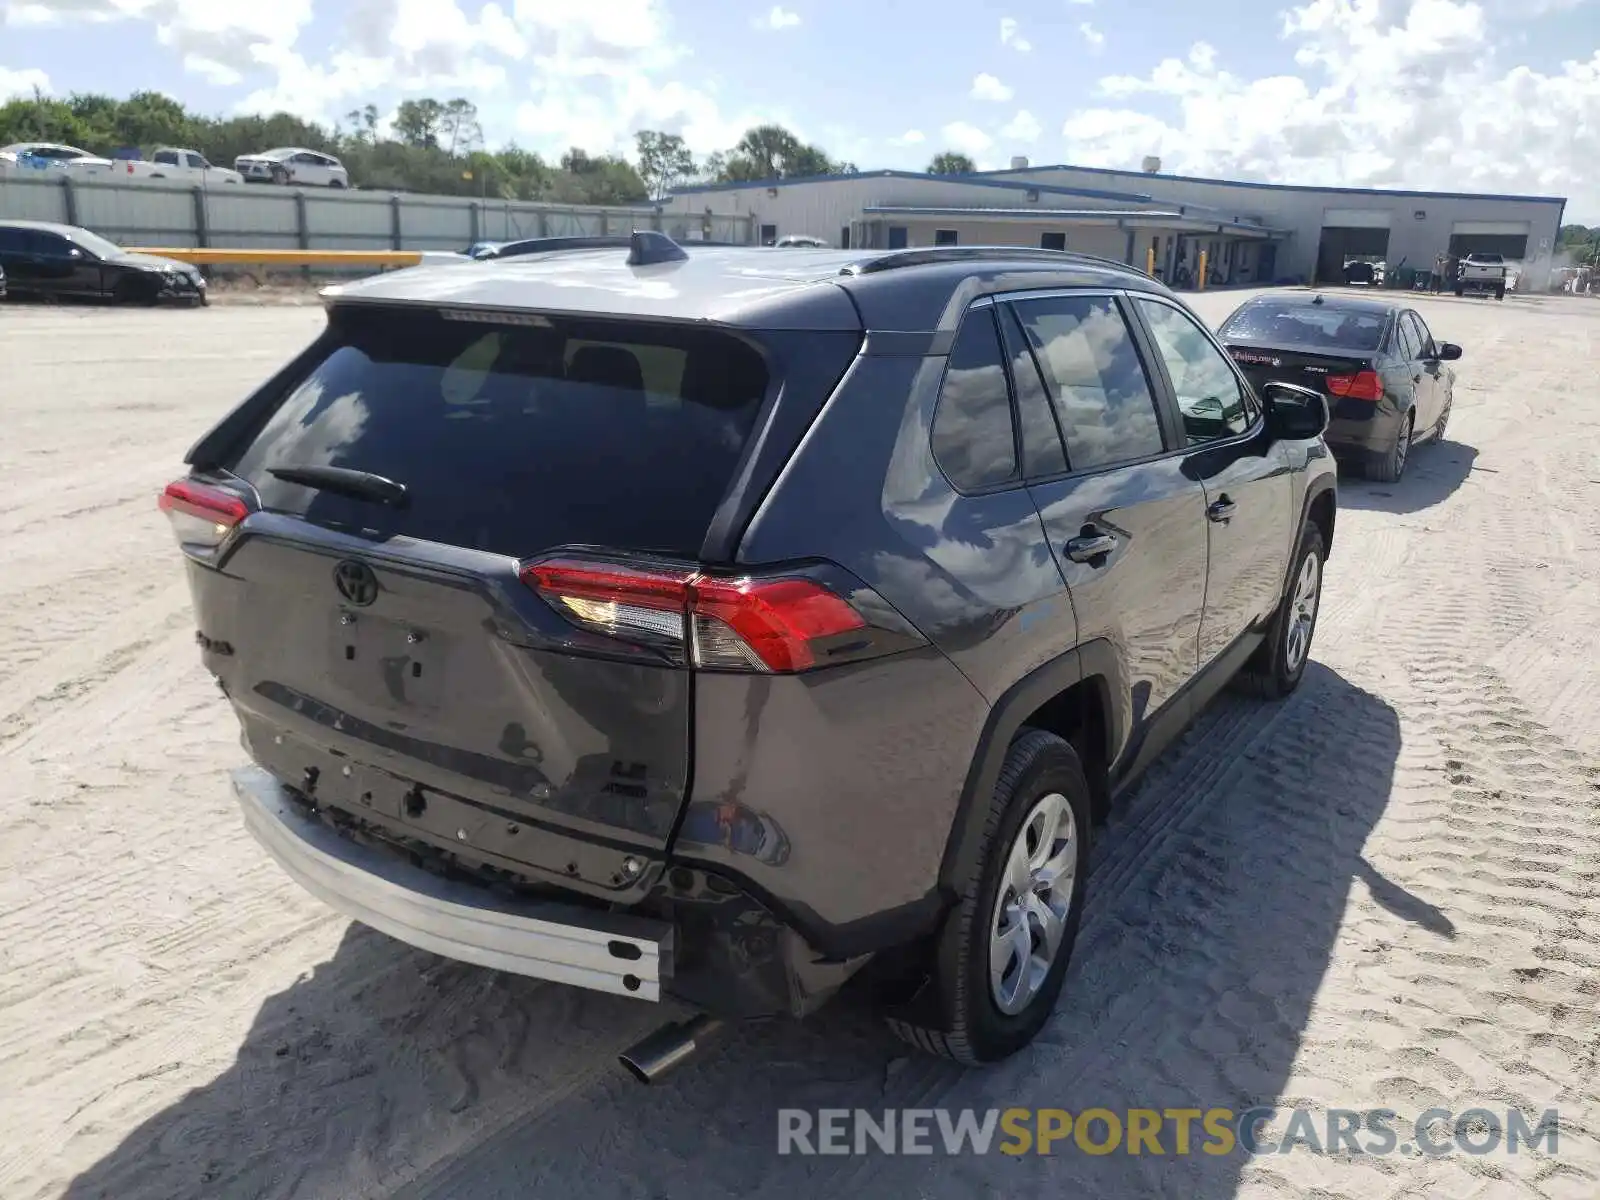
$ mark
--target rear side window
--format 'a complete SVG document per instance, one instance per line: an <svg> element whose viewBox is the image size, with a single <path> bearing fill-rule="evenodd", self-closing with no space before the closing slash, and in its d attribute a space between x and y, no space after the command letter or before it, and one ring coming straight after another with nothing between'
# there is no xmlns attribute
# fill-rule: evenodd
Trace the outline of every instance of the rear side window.
<svg viewBox="0 0 1600 1200"><path fill-rule="evenodd" d="M1019 301L1016 310L1045 378L1066 443L1067 456L1072 470L1091 469L1153 456L1165 450L1153 395L1128 327L1113 298L1100 296L1065 296Z"/></svg>
<svg viewBox="0 0 1600 1200"><path fill-rule="evenodd" d="M550 320L541 326L498 326L446 319L439 314L352 307L332 311L329 353L288 393L239 453L232 469L256 487L265 506L336 528L412 537L521 557L560 545L581 544L695 557L753 430L768 384L764 358L749 344L719 332L640 323ZM374 473L407 486L407 504L396 508L276 479L271 467L333 465Z"/></svg>
<svg viewBox="0 0 1600 1200"><path fill-rule="evenodd" d="M936 460L950 482L962 491L972 491L1005 483L1017 478L1017 459L1008 387L992 308L986 307L966 314L950 353L932 427L931 440Z"/></svg>
<svg viewBox="0 0 1600 1200"><path fill-rule="evenodd" d="M1408 362L1417 359L1419 355L1419 348L1415 334L1409 323L1403 318L1395 324L1395 347L1402 358Z"/></svg>

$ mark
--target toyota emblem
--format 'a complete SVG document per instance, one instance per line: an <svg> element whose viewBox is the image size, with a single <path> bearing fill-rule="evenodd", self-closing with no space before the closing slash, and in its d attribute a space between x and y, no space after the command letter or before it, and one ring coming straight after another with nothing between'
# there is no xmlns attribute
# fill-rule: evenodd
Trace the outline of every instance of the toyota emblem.
<svg viewBox="0 0 1600 1200"><path fill-rule="evenodd" d="M346 560L338 563L334 570L334 582L341 596L349 603L356 606L368 606L376 600L379 590L378 581L373 571L364 563L354 560Z"/></svg>

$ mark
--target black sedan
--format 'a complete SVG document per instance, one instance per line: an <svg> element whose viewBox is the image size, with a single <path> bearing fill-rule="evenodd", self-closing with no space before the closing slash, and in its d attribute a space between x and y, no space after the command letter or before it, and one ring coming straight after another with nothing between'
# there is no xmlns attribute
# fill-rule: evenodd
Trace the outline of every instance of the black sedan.
<svg viewBox="0 0 1600 1200"><path fill-rule="evenodd" d="M1257 390L1266 382L1281 381L1316 388L1328 395L1332 421L1325 438L1337 456L1363 468L1370 477L1390 483L1402 478L1414 440L1442 438L1451 413L1455 372L1444 364L1461 358L1460 346L1436 341L1418 312L1384 300L1316 293L1272 293L1247 301L1222 324L1218 335Z"/></svg>
<svg viewBox="0 0 1600 1200"><path fill-rule="evenodd" d="M60 224L9 220L0 222L0 264L12 295L107 298L121 302L153 304L169 299L198 305L206 303L206 282L196 267L165 258L128 251L86 229Z"/></svg>

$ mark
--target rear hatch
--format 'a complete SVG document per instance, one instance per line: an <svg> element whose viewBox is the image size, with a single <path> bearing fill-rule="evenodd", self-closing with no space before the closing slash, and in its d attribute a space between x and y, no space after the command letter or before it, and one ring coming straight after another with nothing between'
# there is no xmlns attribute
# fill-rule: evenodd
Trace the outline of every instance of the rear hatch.
<svg viewBox="0 0 1600 1200"><path fill-rule="evenodd" d="M164 499L189 559L203 653L239 712L251 754L278 777L328 803L495 866L530 865L566 882L616 886L620 851L593 868L583 846L659 851L668 843L690 787L692 682L685 583L765 413L776 381L759 346L731 333L684 325L528 316L517 324L488 324L470 314L355 305L332 309L325 339L244 422L225 452L206 452ZM618 581L643 598L619 604Z"/></svg>
<svg viewBox="0 0 1600 1200"><path fill-rule="evenodd" d="M1372 366L1372 355L1330 353L1322 348L1302 346L1273 346L1244 340L1224 339L1228 350L1245 375L1256 388L1268 382L1284 382L1312 388L1337 399L1337 395L1328 388L1328 379L1347 377Z"/></svg>

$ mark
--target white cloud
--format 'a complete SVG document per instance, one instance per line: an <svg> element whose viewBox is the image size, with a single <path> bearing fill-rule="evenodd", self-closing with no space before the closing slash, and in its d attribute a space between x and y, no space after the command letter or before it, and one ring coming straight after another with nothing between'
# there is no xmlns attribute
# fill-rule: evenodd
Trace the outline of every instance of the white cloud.
<svg viewBox="0 0 1600 1200"><path fill-rule="evenodd" d="M941 133L945 143L951 149L976 157L986 152L993 144L993 139L981 129L970 123L963 121L956 121L943 126Z"/></svg>
<svg viewBox="0 0 1600 1200"><path fill-rule="evenodd" d="M36 68L18 69L11 69L0 67L0 102L15 97L24 97L32 95L35 89L44 94L49 94L51 90L50 80L45 72Z"/></svg>
<svg viewBox="0 0 1600 1200"><path fill-rule="evenodd" d="M1019 111L999 132L1001 137L1009 141L1025 143L1035 142L1042 133L1041 123L1032 113L1025 109Z"/></svg>
<svg viewBox="0 0 1600 1200"><path fill-rule="evenodd" d="M1018 23L1014 18L1002 17L999 23L999 35L1001 44L1012 48L1019 52L1026 53L1032 49L1031 43L1020 35Z"/></svg>
<svg viewBox="0 0 1600 1200"><path fill-rule="evenodd" d="M991 74L981 73L974 78L970 94L971 98L982 101L1003 102L1010 100L1014 94L1013 89Z"/></svg>
<svg viewBox="0 0 1600 1200"><path fill-rule="evenodd" d="M796 27L801 24L801 18L797 13L785 9L780 5L774 5L767 13L755 20L756 28L778 31Z"/></svg>
<svg viewBox="0 0 1600 1200"><path fill-rule="evenodd" d="M1098 53L1103 49L1106 41L1105 35L1094 27L1091 23L1086 21L1080 24L1079 31L1093 53Z"/></svg>
<svg viewBox="0 0 1600 1200"><path fill-rule="evenodd" d="M1068 159L1086 164L1135 168L1143 155L1158 154L1171 172L1302 183L1567 195L1575 218L1600 220L1600 179L1592 167L1600 158L1600 51L1547 70L1511 64L1481 5L1463 0L1311 0L1285 13L1283 30L1300 73L1248 78L1227 72L1213 46L1198 42L1184 59L1168 57L1143 76L1117 75L1099 81L1107 103L1074 113L1063 125ZM1146 97L1174 109L1169 119L1142 110Z"/></svg>
<svg viewBox="0 0 1600 1200"><path fill-rule="evenodd" d="M898 146L911 146L923 144L926 139L925 135L921 130L912 129L897 137L888 139L890 144Z"/></svg>

